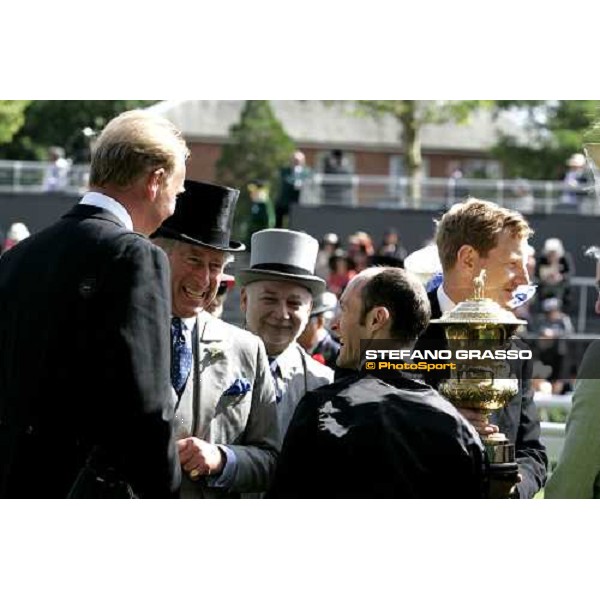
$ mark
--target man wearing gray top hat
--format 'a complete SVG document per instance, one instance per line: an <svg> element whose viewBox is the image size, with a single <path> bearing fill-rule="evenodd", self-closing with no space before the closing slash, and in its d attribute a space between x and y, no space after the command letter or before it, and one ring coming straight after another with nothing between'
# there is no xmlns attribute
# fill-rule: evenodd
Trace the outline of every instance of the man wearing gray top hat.
<svg viewBox="0 0 600 600"><path fill-rule="evenodd" d="M314 274L318 245L317 240L305 233L283 229L266 229L252 235L250 268L242 271L238 277L241 284L241 306L246 318L246 327L262 339L266 348L275 385L280 431L283 436L297 404L306 393L333 381L333 370L312 359L296 341L308 323L313 302L313 298L325 290L325 281Z"/></svg>
<svg viewBox="0 0 600 600"><path fill-rule="evenodd" d="M245 245L230 239L230 232L239 191L227 187L186 180L184 193L178 196L175 212L153 235L155 243L167 253L171 268L172 298L172 358L171 377L175 407L175 430L180 461L184 474L180 496L187 498L239 497L243 493L260 493L266 490L278 454L280 443L274 388L264 347L257 336L213 317L207 311L215 296L226 264L234 259L231 253L243 250Z"/></svg>

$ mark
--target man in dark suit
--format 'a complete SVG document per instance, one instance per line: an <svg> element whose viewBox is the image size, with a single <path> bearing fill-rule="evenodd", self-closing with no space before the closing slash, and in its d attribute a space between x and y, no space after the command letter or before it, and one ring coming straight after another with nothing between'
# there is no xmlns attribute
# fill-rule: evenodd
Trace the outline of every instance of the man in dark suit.
<svg viewBox="0 0 600 600"><path fill-rule="evenodd" d="M443 283L428 294L434 320L473 295L473 280L482 269L486 270L485 295L507 309L517 287L529 283L526 267L528 240L533 231L520 213L502 208L493 203L470 198L467 202L454 205L442 218L438 224L436 240L443 271ZM531 361L511 361L511 369L519 381L520 390L502 410L494 412L488 424L479 413L465 409L461 411L480 433L485 435L502 431L515 446L519 470L518 483L511 489L511 497L530 498L545 484L547 463L546 451L540 440L540 424L533 398ZM447 347L443 327L432 323L423 334L416 345L417 349L438 349ZM436 388L441 379L430 374L424 379Z"/></svg>
<svg viewBox="0 0 600 600"><path fill-rule="evenodd" d="M291 207L299 202L300 195L302 188L311 175L311 171L306 165L306 159L304 153L296 149L291 158L290 165L282 168L280 172L280 189L275 208L276 216L276 227L280 228L284 226L284 217L288 222Z"/></svg>
<svg viewBox="0 0 600 600"><path fill-rule="evenodd" d="M172 430L173 408L170 391L170 287L168 262L165 253L146 239L174 210L176 195L183 189L187 146L170 122L145 111L131 111L114 118L100 134L93 151L90 176L90 192L58 222L19 244L0 259L0 355L4 356L0 368L0 497L57 498L75 494L72 487L86 460L101 480L128 484L135 495L142 497L171 497L177 495L181 476Z"/></svg>

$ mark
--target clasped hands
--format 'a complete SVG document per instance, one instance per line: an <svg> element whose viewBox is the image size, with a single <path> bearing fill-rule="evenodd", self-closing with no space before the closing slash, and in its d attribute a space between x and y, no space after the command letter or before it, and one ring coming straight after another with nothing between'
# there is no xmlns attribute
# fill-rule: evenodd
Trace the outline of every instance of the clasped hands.
<svg viewBox="0 0 600 600"><path fill-rule="evenodd" d="M189 476L193 480L197 480L202 476L215 475L219 475L222 471L225 465L225 458L218 446L209 443L195 437L189 437L177 441L177 446L181 467Z"/></svg>

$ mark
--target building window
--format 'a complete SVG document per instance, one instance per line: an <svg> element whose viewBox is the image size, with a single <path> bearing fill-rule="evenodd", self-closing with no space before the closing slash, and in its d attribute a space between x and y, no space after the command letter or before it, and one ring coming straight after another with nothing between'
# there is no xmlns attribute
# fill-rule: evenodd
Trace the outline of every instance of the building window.
<svg viewBox="0 0 600 600"><path fill-rule="evenodd" d="M502 179L502 167L500 162L496 160L486 159L466 159L463 161L464 169L464 175L466 178L477 179Z"/></svg>
<svg viewBox="0 0 600 600"><path fill-rule="evenodd" d="M403 155L391 155L389 162L389 174L391 178L405 177L407 174ZM422 157L422 169L423 177L429 177L430 167L430 162L428 157Z"/></svg>
<svg viewBox="0 0 600 600"><path fill-rule="evenodd" d="M321 150L316 153L314 167L315 165L315 171L320 173L324 173L326 161L330 154L331 154L332 150ZM349 151L343 150L343 155L345 163L347 164L349 168L351 173L355 173L355 154Z"/></svg>

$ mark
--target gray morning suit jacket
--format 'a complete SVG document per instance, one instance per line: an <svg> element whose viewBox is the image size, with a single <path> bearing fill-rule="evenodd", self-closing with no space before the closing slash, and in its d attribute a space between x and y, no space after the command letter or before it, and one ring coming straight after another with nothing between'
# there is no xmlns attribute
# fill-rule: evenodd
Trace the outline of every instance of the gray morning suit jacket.
<svg viewBox="0 0 600 600"><path fill-rule="evenodd" d="M257 336L213 317L207 313L200 313L193 337L193 366L177 409L175 421L176 439L194 436L210 443L230 446L237 458L236 475L228 488L214 487L217 477L203 477L194 482L184 473L180 495L184 498L237 498L243 493L260 493L267 489L281 445L274 388L263 343ZM250 387L246 393L227 393L236 381L243 386Z"/></svg>

